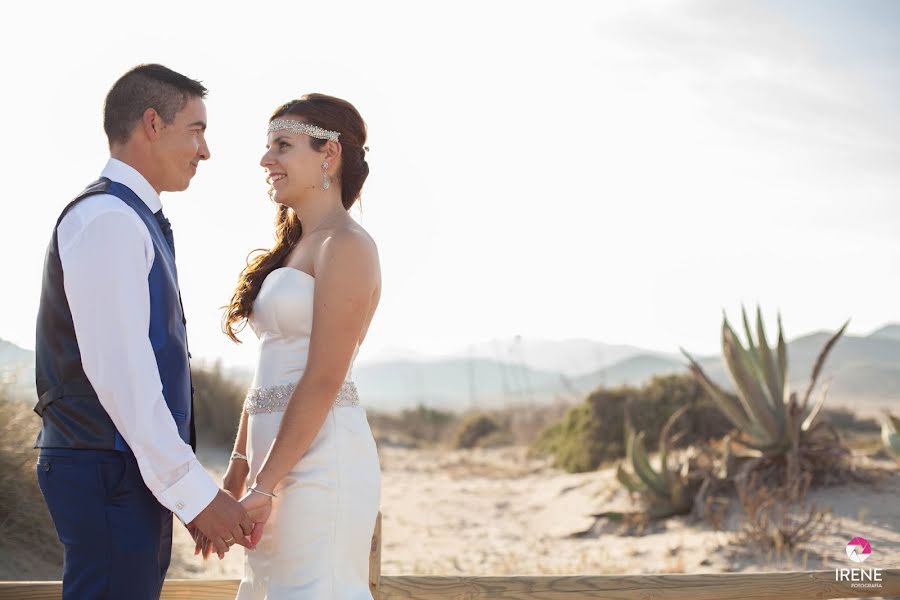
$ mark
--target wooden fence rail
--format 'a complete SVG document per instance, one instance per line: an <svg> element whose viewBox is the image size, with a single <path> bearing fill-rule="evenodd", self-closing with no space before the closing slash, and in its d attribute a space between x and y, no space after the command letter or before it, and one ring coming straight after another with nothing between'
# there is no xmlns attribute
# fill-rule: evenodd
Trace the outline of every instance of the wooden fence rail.
<svg viewBox="0 0 900 600"><path fill-rule="evenodd" d="M751 600L775 599L806 600L856 598L885 598L900 596L900 568L880 569L881 582L868 581L862 582L836 581L835 570L795 572L589 576L518 576L496 577L398 576L381 576L381 517L379 513L372 542L370 561L370 586L376 600L478 600L482 599L549 600L603 599L614 600ZM239 580L184 580L172 579L165 582L160 600L233 600L238 587ZM0 600L59 600L61 596L61 582L14 582L0 582ZM852 587L873 585L880 582L881 587Z"/></svg>
<svg viewBox="0 0 900 600"><path fill-rule="evenodd" d="M378 600L466 600L489 599L544 600L604 599L615 600L744 600L781 599L800 600L854 598L884 598L900 596L900 569L884 569L882 588L851 588L849 582L835 582L834 571L664 575L532 577L526 576L496 577L445 577L383 576L375 595ZM239 580L167 580L160 600L233 600L238 587ZM61 596L61 582L0 582L0 600L59 600Z"/></svg>

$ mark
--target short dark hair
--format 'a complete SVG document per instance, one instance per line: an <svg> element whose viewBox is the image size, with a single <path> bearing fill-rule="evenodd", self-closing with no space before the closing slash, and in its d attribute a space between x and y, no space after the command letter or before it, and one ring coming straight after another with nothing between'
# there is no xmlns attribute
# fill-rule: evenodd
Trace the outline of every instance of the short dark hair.
<svg viewBox="0 0 900 600"><path fill-rule="evenodd" d="M155 109L165 123L171 123L190 98L206 98L207 90L199 81L189 78L159 64L142 64L133 68L117 80L107 95L104 108L104 128L110 145L127 142L135 124L142 119L144 112L149 108Z"/></svg>

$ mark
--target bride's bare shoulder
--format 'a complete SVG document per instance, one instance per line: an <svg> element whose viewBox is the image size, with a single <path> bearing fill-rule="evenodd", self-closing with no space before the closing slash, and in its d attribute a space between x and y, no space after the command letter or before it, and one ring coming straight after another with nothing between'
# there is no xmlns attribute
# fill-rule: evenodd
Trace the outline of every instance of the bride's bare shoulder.
<svg viewBox="0 0 900 600"><path fill-rule="evenodd" d="M354 221L332 231L323 241L319 250L316 262L323 268L327 268L328 264L335 261L340 262L348 261L356 264L360 268L370 271L376 280L380 279L380 269L377 246L373 237L360 225Z"/></svg>
<svg viewBox="0 0 900 600"><path fill-rule="evenodd" d="M364 227L355 221L352 221L345 226L342 230L348 235L357 236L363 240L367 241L373 251L377 252L377 246L374 239Z"/></svg>

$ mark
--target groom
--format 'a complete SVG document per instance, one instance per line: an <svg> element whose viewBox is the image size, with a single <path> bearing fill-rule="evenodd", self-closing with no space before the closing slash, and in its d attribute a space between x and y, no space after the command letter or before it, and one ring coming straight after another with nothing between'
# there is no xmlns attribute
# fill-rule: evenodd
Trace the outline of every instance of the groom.
<svg viewBox="0 0 900 600"><path fill-rule="evenodd" d="M211 156L204 136L206 127L205 86L161 65L140 65L122 76L107 94L103 121L111 156L98 181L91 184L62 211L51 238L45 259L36 337L36 380L39 400L34 410L43 421L35 446L41 449L37 463L38 482L64 548L63 599L158 599L171 556L173 512L193 533L198 530L210 539L221 556L234 542L249 547L253 523L236 499L222 491L197 460L190 369L184 316L178 287L172 229L162 210L160 192L186 190L200 162Z"/></svg>

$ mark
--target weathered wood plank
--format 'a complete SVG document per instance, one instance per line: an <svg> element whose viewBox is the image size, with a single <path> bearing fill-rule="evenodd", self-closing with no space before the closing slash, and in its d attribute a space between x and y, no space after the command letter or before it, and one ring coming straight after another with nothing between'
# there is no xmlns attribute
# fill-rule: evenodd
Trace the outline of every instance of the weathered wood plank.
<svg viewBox="0 0 900 600"><path fill-rule="evenodd" d="M595 598L611 600L657 599L674 600L749 600L778 599L805 600L895 596L900 594L900 569L882 569L882 588L851 588L849 582L835 582L835 571L749 573L611 576L515 577L446 577L382 576L377 600L475 600L481 598L527 600L568 600Z"/></svg>
<svg viewBox="0 0 900 600"><path fill-rule="evenodd" d="M476 600L480 598L527 600L570 600L596 598L615 600L748 600L781 599L804 600L873 597L880 598L900 595L900 569L883 569L882 588L851 588L849 582L834 582L834 571L667 575L528 577L441 577L381 576L378 588L378 600L414 599L419 600ZM160 600L233 600L238 586L238 580L167 580ZM58 582L0 582L0 600L60 600L62 585Z"/></svg>
<svg viewBox="0 0 900 600"><path fill-rule="evenodd" d="M378 596L378 591L381 574L381 528L382 516L379 510L377 517L374 531L371 543L369 569L369 584L370 590L376 599Z"/></svg>
<svg viewBox="0 0 900 600"><path fill-rule="evenodd" d="M203 600L233 600L237 591L239 580L204 580L200 579L192 580L180 580L174 579L165 581L162 592L161 600L186 600L190 599ZM0 582L0 600L62 600L62 582Z"/></svg>

